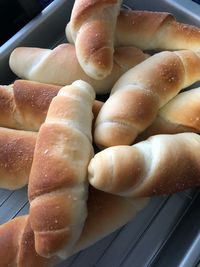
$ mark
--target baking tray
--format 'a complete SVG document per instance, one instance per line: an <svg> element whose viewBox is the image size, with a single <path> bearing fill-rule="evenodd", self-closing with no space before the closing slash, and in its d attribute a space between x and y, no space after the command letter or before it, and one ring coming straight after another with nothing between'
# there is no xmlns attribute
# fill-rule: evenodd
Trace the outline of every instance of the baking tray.
<svg viewBox="0 0 200 267"><path fill-rule="evenodd" d="M189 191L175 194L171 196L154 197L143 211L139 213L137 217L127 224L90 247L78 253L67 260L59 264L58 267L87 267L91 266L102 267L133 267L160 266L179 266L170 261L170 257L166 257L166 249L172 244L174 235L181 224L185 215L198 197L198 191L189 190ZM74 1L66 0L55 0L46 8L42 12L2 46L0 48L0 84L10 84L15 78L14 74L10 71L8 64L9 55L14 48L18 46L54 47L58 44L66 41L64 34L65 27L70 17L71 11ZM200 12L200 6L196 3L192 1L180 0L173 1L159 0L132 0L123 2L128 7L135 9L172 12L179 21L200 26L200 19L198 15ZM17 216L27 213L29 208L27 197L27 187L14 191L0 190L0 224L1 224ZM188 257L185 266L189 267L191 262L191 257ZM162 259L165 259L165 265L163 265ZM166 265L166 258L168 260Z"/></svg>

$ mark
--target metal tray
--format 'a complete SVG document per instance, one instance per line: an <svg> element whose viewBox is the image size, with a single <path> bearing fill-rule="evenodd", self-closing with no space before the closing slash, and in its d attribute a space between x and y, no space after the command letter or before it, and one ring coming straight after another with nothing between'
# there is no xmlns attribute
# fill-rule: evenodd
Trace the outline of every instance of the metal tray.
<svg viewBox="0 0 200 267"><path fill-rule="evenodd" d="M177 230L180 223L184 215L198 196L198 192L191 190L169 196L152 198L147 207L135 218L129 223L105 238L101 240L94 245L78 253L57 266L59 267L87 267L91 266L102 267L117 267L121 266L126 267L167 266L183 266L181 265L174 265L167 256L170 264L166 263L165 246L170 247L173 235ZM70 17L71 11L74 1L68 0L55 0L34 19L23 28L0 48L0 84L10 84L15 78L14 74L10 71L8 64L9 55L15 47L20 46L54 47L59 43L66 41L64 34L65 27ZM200 6L196 3L190 0L150 0L132 0L123 2L124 4L135 9L172 12L179 21L200 26ZM29 208L27 197L27 187L16 191L0 190L0 224L1 224L17 216L27 213ZM193 266L195 260L191 261L191 257L187 257L186 266ZM162 254L165 261L165 265L163 265L162 258Z"/></svg>

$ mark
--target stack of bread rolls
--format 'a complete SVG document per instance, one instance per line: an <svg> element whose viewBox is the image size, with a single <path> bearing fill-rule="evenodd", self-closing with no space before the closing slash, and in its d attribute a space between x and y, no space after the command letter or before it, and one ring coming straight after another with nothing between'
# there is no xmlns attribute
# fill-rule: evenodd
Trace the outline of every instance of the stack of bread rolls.
<svg viewBox="0 0 200 267"><path fill-rule="evenodd" d="M52 49L33 47L17 47L12 51L9 61L10 67L17 77L13 84L0 85L0 187L12 190L28 185L28 197L30 204L29 215L20 216L0 226L0 266L36 267L53 266L78 251L90 245L125 224L147 205L149 198L155 195L170 194L200 185L200 96L200 87L181 92L200 80L200 29L194 26L179 23L172 14L161 12L122 10L122 1L116 0L108 1L76 0L65 33L70 43L63 43Z"/></svg>

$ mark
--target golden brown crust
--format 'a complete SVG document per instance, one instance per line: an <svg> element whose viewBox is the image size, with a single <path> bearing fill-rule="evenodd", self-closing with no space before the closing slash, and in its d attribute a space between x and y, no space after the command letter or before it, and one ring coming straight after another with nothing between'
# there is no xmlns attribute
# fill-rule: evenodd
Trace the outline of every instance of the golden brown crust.
<svg viewBox="0 0 200 267"><path fill-rule="evenodd" d="M125 198L98 191L90 187L89 196L87 203L88 209L88 216L80 239L72 253L74 253L94 243L108 234L112 232L127 222L136 215L139 210L143 208L145 204L145 200L138 200L131 202ZM38 255L35 250L35 243L34 234L30 226L29 218L27 217L20 217L0 226L0 258L1 256L0 266L14 266L47 267L54 266L55 262L59 262L61 260L57 258L45 258ZM45 194L35 206L36 211L37 211L33 218L37 221L37 216L44 219L42 221L45 227L52 227L49 221L53 221L54 223L53 227L62 228L63 224L72 220L68 212L75 201L73 198L69 198L68 206L64 205L64 190L60 199L56 199L56 196L52 197L51 201L47 203L48 194ZM28 163L26 162L32 162L32 157L34 148L34 144L29 144L31 147L32 153L26 153L27 146L20 146L17 141L17 146L9 146L9 150L2 149L2 152L10 154L0 161L4 159L2 166L9 163L9 157L12 157L18 151L21 155L20 162L25 162L26 164L20 166L22 173L26 172L27 180L30 169L26 171ZM44 231L42 237L38 245L49 251L57 248L62 245L61 241L64 242L71 236L66 236L66 233L61 230L60 233L59 243L56 243L59 238L51 239L50 244L45 241L52 236L46 236ZM12 144L12 140L19 141L22 131L19 131L2 128L1 134L4 131L5 135L0 134L1 140L5 139L5 144ZM24 132L26 136L22 136L22 142L29 136L31 136L31 132ZM33 140L36 140L36 133L33 133ZM47 209L39 209L44 206L47 205ZM63 219L58 220L58 216ZM8 132L12 133L10 136ZM56 162L52 165L55 166ZM64 211L60 208L63 207Z"/></svg>
<svg viewBox="0 0 200 267"><path fill-rule="evenodd" d="M49 106L54 96L56 96L61 86L57 86L53 85L36 82L25 80L16 80L14 83L8 86L0 86L0 125L4 127L27 130L30 131L38 131L41 125L44 121L46 117ZM93 107L93 112L95 119L100 108L103 103L95 100ZM65 107L70 108L70 104L67 102Z"/></svg>
<svg viewBox="0 0 200 267"><path fill-rule="evenodd" d="M113 64L113 59L114 49L109 46L108 41L110 32L108 25L103 25L105 27L102 27L102 22L100 21L95 21L92 23L88 23L82 27L80 36L77 39L75 43L78 50L81 46L81 51L76 51L77 56L80 64L83 69L87 75L97 80L101 80L110 74L112 70Z"/></svg>
<svg viewBox="0 0 200 267"><path fill-rule="evenodd" d="M185 49L190 49L194 51L199 51L199 47L200 33L200 28L196 26L177 22L176 21L172 21L170 25L171 26L166 27L166 31L164 31L162 36L158 40L162 43L158 46L164 49L176 50ZM165 42L167 39L171 41L169 42ZM164 37L165 35L165 38L161 38Z"/></svg>
<svg viewBox="0 0 200 267"><path fill-rule="evenodd" d="M8 86L0 86L0 116L1 126L7 127L14 125L15 127L16 123L13 114L15 110L15 106L13 102L13 86L12 84Z"/></svg>
<svg viewBox="0 0 200 267"><path fill-rule="evenodd" d="M40 128L37 139L29 181L28 194L30 202L30 222L35 234L35 241L36 251L41 255L45 257L50 257L54 255L64 258L69 256L81 233L87 214L87 205L88 183L86 179L88 163L93 154L93 148L91 143L92 111L92 106L94 101L95 95L93 88L88 84L82 81L76 81L72 85L64 87L60 90L57 96L51 101L45 122Z"/></svg>
<svg viewBox="0 0 200 267"><path fill-rule="evenodd" d="M150 169L148 176L144 178L143 182L135 189L134 196L136 197L140 196L141 197L153 195L166 194L170 194L199 186L200 182L200 165L199 161L200 155L200 138L198 134L192 133L181 133L183 134L171 135L163 135L157 136L158 144L155 135L150 142L152 142L152 152L153 160L156 160L152 169ZM158 155L153 153L153 149L156 149L156 146L159 146L159 151Z"/></svg>
<svg viewBox="0 0 200 267"><path fill-rule="evenodd" d="M139 11L132 10L121 10L118 17L117 21L116 30L116 45L132 45L134 42L136 47L140 47L145 50L146 49L150 50L154 48L155 38L157 33L163 25L172 21L175 19L172 14L164 12Z"/></svg>
<svg viewBox="0 0 200 267"><path fill-rule="evenodd" d="M52 99L57 93L61 86L59 86L30 81L22 80L16 80L14 83L8 86L0 86L0 125L6 127L10 128L28 130L37 131L42 123L45 119L49 105Z"/></svg>
<svg viewBox="0 0 200 267"><path fill-rule="evenodd" d="M133 63L133 58L135 62L134 66L135 65L136 65L148 58L151 55L143 53L142 50L139 49L133 46L126 46L124 47L119 47L115 48L114 57L114 68L116 64L117 65L122 69L124 70L124 72L130 69L130 67Z"/></svg>
<svg viewBox="0 0 200 267"><path fill-rule="evenodd" d="M169 121L169 122L173 122L175 124L181 125L185 127L190 127L199 132L200 130L200 104L199 106L200 100L200 88L196 88L179 94L160 110L159 115L162 118Z"/></svg>
<svg viewBox="0 0 200 267"><path fill-rule="evenodd" d="M184 88L194 83L194 81L198 81L199 79L199 63L200 57L198 53L193 52L189 50L183 50L175 52L174 52L180 59L183 65L185 74L183 75L185 76L184 83Z"/></svg>
<svg viewBox="0 0 200 267"><path fill-rule="evenodd" d="M85 73L91 77L98 80L104 79L106 77L111 73L113 65L114 41L114 35L117 18L120 8L121 0L104 1L96 0L95 1L89 0L85 0L81 1L77 0L74 4L70 20L71 28L72 38L75 44L77 57L80 64Z"/></svg>
<svg viewBox="0 0 200 267"><path fill-rule="evenodd" d="M153 121L156 117L159 110L162 107L171 99L175 96L184 88L199 80L200 78L200 59L195 52L188 50L181 50L183 51L173 52L166 51L158 53L152 56L128 71L115 83L110 96L103 106L97 117L95 124L94 138L97 145L101 147L106 147L121 144L121 145L132 144L139 133L143 132ZM118 134L115 133L117 129Z"/></svg>
<svg viewBox="0 0 200 267"><path fill-rule="evenodd" d="M34 168L32 168L32 177L31 182L29 185L29 199L32 200L36 197L50 192L61 188L64 189L75 186L77 181L73 178L78 175L80 171L76 165L72 164L69 160L71 158L76 157L77 160L81 158L85 152L87 148L83 143L81 151L78 150L78 143L80 144L81 141L88 142L87 137L81 136L79 132L73 131L70 129L66 129L66 126L64 125L43 124L40 129L38 137L34 154ZM61 161L60 158L63 154L63 157L67 151L68 157ZM63 145L64 142L65 148L59 152L59 150ZM40 167L42 162L43 169ZM70 139L71 142L65 144L65 142L69 142Z"/></svg>
<svg viewBox="0 0 200 267"><path fill-rule="evenodd" d="M4 128L0 128L0 188L12 189L16 189L24 186L28 183L28 178L31 167L34 149L37 134L33 132L20 131L9 129Z"/></svg>
<svg viewBox="0 0 200 267"><path fill-rule="evenodd" d="M106 103L106 110L103 106L98 115L104 123L100 123L100 127L98 129L98 116L95 125L95 129L94 136L96 143L104 146L105 147L124 144L125 142L129 142L130 139L134 140L138 132L145 127L145 125L152 121L155 113L158 109L159 99L151 91L143 90L139 88L135 87L134 90L132 88L122 91L122 90L115 93ZM118 123L120 120L120 128ZM127 107L124 110L124 105ZM118 111L116 113L116 106ZM109 109L109 114L107 112ZM106 118L104 121L104 117Z"/></svg>
<svg viewBox="0 0 200 267"><path fill-rule="evenodd" d="M171 50L190 49L194 51L199 51L200 30L197 26L190 25L177 22L172 14L164 12L141 11L133 10L121 10L117 20L116 31L116 45L133 45L144 50Z"/></svg>
<svg viewBox="0 0 200 267"><path fill-rule="evenodd" d="M161 12L141 10L120 10L117 20L115 35L115 46L125 46L132 45L137 47L143 50L155 50L159 51L164 50L176 50L189 49L195 51L199 51L200 30L198 26L177 22L173 14L165 12ZM66 34L69 42L73 43L73 39L71 35L71 26L69 22L66 28Z"/></svg>
<svg viewBox="0 0 200 267"><path fill-rule="evenodd" d="M45 120L48 108L52 99L52 98L56 96L61 86L58 86L54 85L35 82L31 81L21 80L16 80L13 85L14 96L14 100L19 113L23 119L24 123L28 125L28 123L37 123L37 125L40 125Z"/></svg>
<svg viewBox="0 0 200 267"><path fill-rule="evenodd" d="M82 23L91 13L94 14L99 11L99 10L104 8L108 5L113 5L118 3L118 1L116 0L83 0L81 1L75 1L74 6L72 10L71 19L76 27Z"/></svg>
<svg viewBox="0 0 200 267"><path fill-rule="evenodd" d="M21 267L25 266L36 267L34 266L43 267L51 267L56 265L56 263L60 262L60 259L53 257L50 259L45 258L40 256L35 250L35 241L34 234L31 228L30 223L29 216L21 216L19 219L25 221L24 222L24 224L23 233L20 241L19 239L18 242L19 246L17 266ZM13 220L13 224L16 220L18 220L18 218ZM17 241L16 239L15 242Z"/></svg>
<svg viewBox="0 0 200 267"><path fill-rule="evenodd" d="M141 85L145 90L148 90L159 96L160 101L167 101L174 95L178 88L182 89L185 84L190 78L194 80L194 72L190 69L194 67L197 74L197 68L200 64L200 59L194 52L187 50L179 52L173 52L165 51L155 54L128 71L117 81L112 89L111 94L112 94L121 89L121 87L125 84L129 85L133 84L133 86Z"/></svg>
<svg viewBox="0 0 200 267"><path fill-rule="evenodd" d="M16 266L17 256L19 250L18 241L18 236L20 236L21 235L23 231L26 218L20 219L22 218L18 218L13 221L12 220L0 226L0 237L1 235L0 242L0 252L1 260L0 265L1 267L10 266Z"/></svg>
<svg viewBox="0 0 200 267"><path fill-rule="evenodd" d="M29 216L20 216L0 226L0 254L1 258L0 265L2 267L22 267L26 266L33 267L37 266L40 267L49 267L54 266L59 260L55 258L47 259L42 257L37 254L35 250L34 239L34 234L30 226L29 220Z"/></svg>
<svg viewBox="0 0 200 267"><path fill-rule="evenodd" d="M149 199L140 199L132 201L128 200L128 199L103 192L90 187L88 202L88 216L81 236L72 254L73 254L93 244L105 236L109 234L129 221L142 209L147 205ZM56 257L46 258L39 256L35 250L35 244L34 233L31 227L29 217L28 215L18 217L0 226L0 255L1 257L0 266L3 267L7 266L12 267L25 267L23 266L32 267L49 267L54 266L62 260Z"/></svg>
<svg viewBox="0 0 200 267"><path fill-rule="evenodd" d="M200 88L196 88L180 93L170 101L162 108L160 109L157 117L149 127L145 131L140 134L136 140L136 142L143 140L153 135L160 134L174 134L184 132L193 132L200 133Z"/></svg>

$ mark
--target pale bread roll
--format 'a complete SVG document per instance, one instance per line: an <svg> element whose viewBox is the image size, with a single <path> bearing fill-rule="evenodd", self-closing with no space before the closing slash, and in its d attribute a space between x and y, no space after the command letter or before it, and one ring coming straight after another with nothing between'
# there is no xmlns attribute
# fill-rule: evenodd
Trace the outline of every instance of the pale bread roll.
<svg viewBox="0 0 200 267"><path fill-rule="evenodd" d="M132 146L116 146L110 147L96 154L90 162L88 169L90 184L99 190L126 197L148 197L156 195L170 194L186 190L187 189L194 188L200 185L200 135L193 133L178 133L180 134L168 135L155 135L144 141L138 143Z"/></svg>
<svg viewBox="0 0 200 267"><path fill-rule="evenodd" d="M74 45L68 44L62 44L52 49L48 49L33 47L17 47L12 52L9 59L9 64L12 71L20 78L26 79L39 82L64 86L70 84L75 81L80 79L86 81L93 87L97 94L105 94L110 92L112 87L118 78L129 69L145 59L149 56L141 51L141 50L134 47L120 47L115 50L113 66L111 73L104 80L96 80L89 77L82 69L77 59Z"/></svg>

